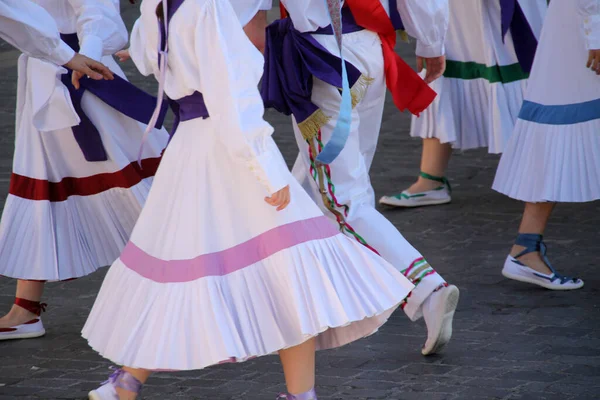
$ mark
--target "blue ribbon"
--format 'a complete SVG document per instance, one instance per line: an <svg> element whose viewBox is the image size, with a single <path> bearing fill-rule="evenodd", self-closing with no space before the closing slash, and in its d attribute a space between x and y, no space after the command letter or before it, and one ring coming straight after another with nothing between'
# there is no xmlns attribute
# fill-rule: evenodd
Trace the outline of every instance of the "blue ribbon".
<svg viewBox="0 0 600 400"><path fill-rule="evenodd" d="M316 159L317 162L323 164L329 164L334 161L344 148L349 136L351 124L352 102L350 89L346 65L342 52L342 37L341 22L339 27L333 24L332 12L337 12L339 20L341 21L341 6L336 10L330 10L328 1L324 0L338 46L342 69L342 88L340 108L338 118L330 139L326 144Z"/></svg>

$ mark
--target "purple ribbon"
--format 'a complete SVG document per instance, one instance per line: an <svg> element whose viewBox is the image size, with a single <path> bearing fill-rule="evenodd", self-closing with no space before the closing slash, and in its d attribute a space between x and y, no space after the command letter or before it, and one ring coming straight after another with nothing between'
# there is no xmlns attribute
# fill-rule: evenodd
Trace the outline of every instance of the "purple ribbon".
<svg viewBox="0 0 600 400"><path fill-rule="evenodd" d="M316 41L310 33L301 33L294 28L291 18L284 18L276 21L267 27L264 74L262 79L261 92L265 107L274 109L286 115L293 114L298 124L307 119L319 109L311 100L312 92L313 76L337 88L342 88L342 71L340 58L333 55ZM348 19L349 12L344 12L345 8L342 13L343 25L343 33L355 32L363 29L354 22L354 18ZM351 88L361 76L360 71L350 63L345 62ZM318 30L322 34L333 34L331 26Z"/></svg>
<svg viewBox="0 0 600 400"><path fill-rule="evenodd" d="M398 10L397 4L397 0L389 0L389 8L390 18L395 29L398 30L405 30L405 28L401 19L401 17Z"/></svg>
<svg viewBox="0 0 600 400"><path fill-rule="evenodd" d="M502 36L503 42L509 29L511 32L516 55L520 65L524 72L530 73L532 67L535 54L537 47L537 39L522 9L517 0L499 0L501 9L501 24Z"/></svg>
<svg viewBox="0 0 600 400"><path fill-rule="evenodd" d="M81 102L85 89L119 112L133 119L146 124L151 116L156 102L155 98L115 74L114 80L93 80L85 77L80 80L81 87L79 90L75 89L71 82L72 71L68 69L68 73L61 76L61 81L68 89L73 106L81 121L79 125L72 127L73 134L86 160L91 162L104 161L108 159L106 151L103 145L100 133L86 114L81 105ZM61 39L75 51L80 52L77 34L61 34ZM166 104L155 126L157 128L162 127L167 108Z"/></svg>

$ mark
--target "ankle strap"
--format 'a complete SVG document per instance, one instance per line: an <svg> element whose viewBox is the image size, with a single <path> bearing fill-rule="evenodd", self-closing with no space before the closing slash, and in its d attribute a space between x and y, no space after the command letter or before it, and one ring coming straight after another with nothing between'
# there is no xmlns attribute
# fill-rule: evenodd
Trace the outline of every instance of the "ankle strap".
<svg viewBox="0 0 600 400"><path fill-rule="evenodd" d="M46 311L47 303L41 303L38 301L33 301L21 298L16 297L14 303L14 304L31 312L40 317L41 313Z"/></svg>
<svg viewBox="0 0 600 400"><path fill-rule="evenodd" d="M281 400L318 400L316 394L314 387L313 389L312 389L308 391L297 395L285 394L280 394L278 398L276 399Z"/></svg>
<svg viewBox="0 0 600 400"><path fill-rule="evenodd" d="M540 252L544 257L546 253L546 246L543 241L543 235L539 234L523 233L519 233L515 241L515 244L526 248L514 258L518 258L526 254L534 252Z"/></svg>
<svg viewBox="0 0 600 400"><path fill-rule="evenodd" d="M445 177L440 177L428 174L428 173L421 171L419 175L423 178L434 181L442 183L443 185L447 187L449 194L450 192L451 194L452 190L449 180Z"/></svg>
<svg viewBox="0 0 600 400"><path fill-rule="evenodd" d="M116 367L110 367L115 371L109 377L107 381L102 384L110 383L114 386L137 394L140 392L143 385L139 380L129 373L120 368L116 369Z"/></svg>

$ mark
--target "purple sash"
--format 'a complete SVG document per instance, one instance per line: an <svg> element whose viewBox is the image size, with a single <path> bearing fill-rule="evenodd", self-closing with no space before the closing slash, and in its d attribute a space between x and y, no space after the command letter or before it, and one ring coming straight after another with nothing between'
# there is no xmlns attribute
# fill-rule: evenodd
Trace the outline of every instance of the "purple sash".
<svg viewBox="0 0 600 400"><path fill-rule="evenodd" d="M210 117L204 101L202 93L195 91L194 93L176 100L168 99L169 105L174 114L174 120L172 128L169 133L171 139L175 133L180 122L200 118L206 119ZM170 22L172 17L185 0L168 0L167 26ZM161 49L165 49L169 32L165 32L164 24L159 22L161 39Z"/></svg>
<svg viewBox="0 0 600 400"><path fill-rule="evenodd" d="M266 108L273 108L286 115L293 114L298 124L305 121L319 109L311 100L312 92L313 76L337 88L342 88L341 62L340 58L332 54L322 46L312 37L312 33L300 33L294 27L290 17L274 21L267 29L264 73L260 92ZM343 33L350 33L364 29L357 25L349 9L342 9ZM361 76L361 72L350 63L346 62L350 88L354 85ZM313 33L333 35L331 25Z"/></svg>
<svg viewBox="0 0 600 400"><path fill-rule="evenodd" d="M528 22L526 17L517 0L500 0L501 11L502 37L504 39L509 29L511 30L515 52L520 65L524 72L530 73L532 67L533 61L537 47L537 39L531 27Z"/></svg>
<svg viewBox="0 0 600 400"><path fill-rule="evenodd" d="M84 91L88 91L119 112L133 119L146 124L151 116L157 99L115 74L114 80L94 80L84 77L80 82L81 88L77 91L71 83L72 71L68 69L68 73L61 76L61 81L68 89L73 106L81 121L79 125L72 127L73 134L86 160L90 162L104 161L108 159L100 134L82 108L81 103ZM61 39L76 52L80 50L77 34L61 34ZM162 127L167 108L165 105L155 126L157 128Z"/></svg>
<svg viewBox="0 0 600 400"><path fill-rule="evenodd" d="M401 19L397 6L397 0L389 0L389 8L390 18L395 29L398 30L405 30L405 28Z"/></svg>

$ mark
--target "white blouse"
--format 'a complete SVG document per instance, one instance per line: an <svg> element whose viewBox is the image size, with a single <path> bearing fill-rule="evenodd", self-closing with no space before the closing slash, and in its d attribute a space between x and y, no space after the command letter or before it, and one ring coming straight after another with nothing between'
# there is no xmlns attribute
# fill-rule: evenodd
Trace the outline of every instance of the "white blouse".
<svg viewBox="0 0 600 400"><path fill-rule="evenodd" d="M407 33L417 39L417 55L424 57L436 57L444 54L444 43L449 20L449 11L448 0L397 0L397 8L400 14ZM296 29L302 32L311 32L331 24L324 0L281 0L290 14ZM381 0L383 6L389 14L389 0Z"/></svg>
<svg viewBox="0 0 600 400"><path fill-rule="evenodd" d="M578 7L580 15L583 17L583 32L588 50L596 49L600 49L600 0L578 0Z"/></svg>
<svg viewBox="0 0 600 400"><path fill-rule="evenodd" d="M75 52L60 39L58 27L50 14L41 7L29 1L21 0L1 0L0 5L0 37L24 53L32 57L40 58L57 65L64 65L73 58Z"/></svg>
<svg viewBox="0 0 600 400"><path fill-rule="evenodd" d="M128 38L127 30L120 16L119 0L34 0L34 2L45 8L47 12L51 14L55 21L59 31L64 34L77 33L80 43L80 53L98 61L102 56L111 55L125 46Z"/></svg>
<svg viewBox="0 0 600 400"><path fill-rule="evenodd" d="M246 163L269 193L274 193L288 185L289 172L282 169L281 156L272 138L273 129L263 118L265 108L257 86L263 72L264 57L249 40L245 34L233 8L229 1L217 0L186 0L171 19L168 40L169 52L165 83L165 93L172 99L178 99L197 91L202 93L211 120L220 124L219 137L226 146L232 156ZM160 0L144 0L141 5L141 16L136 22L131 35L130 55L140 72L145 75L153 74L158 77L157 55L159 32L155 11Z"/></svg>

